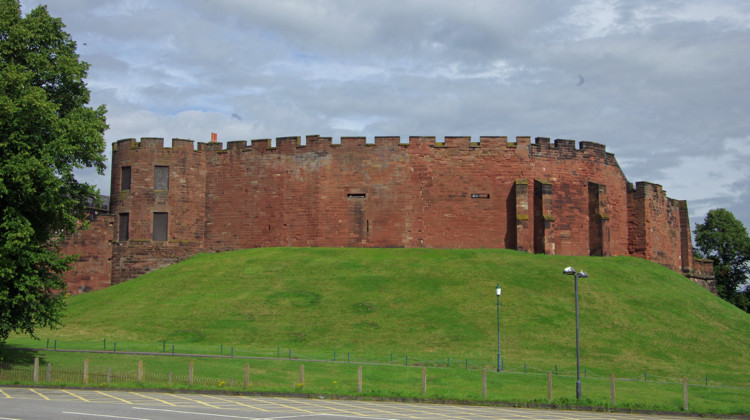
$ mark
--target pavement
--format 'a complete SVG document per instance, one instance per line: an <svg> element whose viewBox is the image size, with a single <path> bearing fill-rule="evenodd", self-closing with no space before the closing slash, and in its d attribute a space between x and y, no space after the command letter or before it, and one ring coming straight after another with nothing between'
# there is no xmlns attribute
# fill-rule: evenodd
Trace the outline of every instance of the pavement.
<svg viewBox="0 0 750 420"><path fill-rule="evenodd" d="M591 420L602 419L624 420L635 419L666 420L688 418L684 416L662 416L518 408L470 406L443 404L411 403L305 398L244 396L217 394L172 393L139 391L12 387L0 387L0 420L10 420L59 419L63 420L84 419L170 420L185 419L306 420L360 420L453 419L460 420L507 419Z"/></svg>

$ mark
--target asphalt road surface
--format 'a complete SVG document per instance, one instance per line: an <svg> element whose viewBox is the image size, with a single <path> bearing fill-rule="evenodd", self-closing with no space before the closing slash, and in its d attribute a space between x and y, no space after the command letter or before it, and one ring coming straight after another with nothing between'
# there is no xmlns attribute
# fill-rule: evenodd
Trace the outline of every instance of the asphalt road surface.
<svg viewBox="0 0 750 420"><path fill-rule="evenodd" d="M459 406L453 405L294 398L238 396L221 395L99 390L79 390L9 387L0 389L0 420L60 419L65 420L122 419L129 420L222 419L269 420L351 420L462 419L470 420L495 419L548 419L552 420L637 419L666 420L686 417L653 416L495 407Z"/></svg>

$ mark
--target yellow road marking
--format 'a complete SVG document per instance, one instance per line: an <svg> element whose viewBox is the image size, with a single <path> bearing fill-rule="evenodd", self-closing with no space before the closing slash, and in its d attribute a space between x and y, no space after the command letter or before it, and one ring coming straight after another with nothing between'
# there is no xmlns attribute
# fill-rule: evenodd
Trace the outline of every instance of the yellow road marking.
<svg viewBox="0 0 750 420"><path fill-rule="evenodd" d="M409 403L403 403L395 402L390 404L393 410L398 410L394 414L398 416L407 416L411 418L426 419L432 419L437 415L452 418L456 418L455 415L446 415L439 413L434 413L428 409L435 407L429 404ZM379 403L370 403L376 405Z"/></svg>
<svg viewBox="0 0 750 420"><path fill-rule="evenodd" d="M77 398L85 402L90 402L90 401L84 398L69 391L62 389L61 390L61 391Z"/></svg>
<svg viewBox="0 0 750 420"><path fill-rule="evenodd" d="M232 400L223 398L221 398L214 396L207 395L207 396L221 401L228 402L242 406L255 409L261 411L269 412L268 411L270 410L266 410L252 405L242 403L233 399Z"/></svg>
<svg viewBox="0 0 750 420"><path fill-rule="evenodd" d="M46 400L50 400L50 398L33 389L29 388L31 389L28 390L40 396Z"/></svg>
<svg viewBox="0 0 750 420"><path fill-rule="evenodd" d="M205 405L206 406L217 409L222 409L222 407L215 406L201 401L177 395L173 395L173 397L178 398L179 398L193 402L194 402Z"/></svg>
<svg viewBox="0 0 750 420"><path fill-rule="evenodd" d="M133 402L111 395L101 391L95 391L98 393L105 396L118 400L124 402L128 404L133 404Z"/></svg>
<svg viewBox="0 0 750 420"><path fill-rule="evenodd" d="M0 389L0 393L2 393L5 397L6 398L12 398L9 394L5 393L2 389Z"/></svg>
<svg viewBox="0 0 750 420"><path fill-rule="evenodd" d="M164 400L157 398L149 396L134 392L131 392L131 394L145 398L151 399L171 406L176 406L176 405Z"/></svg>
<svg viewBox="0 0 750 420"><path fill-rule="evenodd" d="M299 408L276 402L276 400L286 400L283 398L279 398L273 397L275 398L269 398L268 402L272 404L287 408L296 411L301 411L309 413L315 413L312 411L308 410Z"/></svg>
<svg viewBox="0 0 750 420"><path fill-rule="evenodd" d="M405 415L401 412L397 411L387 410L375 408L378 404L379 403L369 403L367 404L366 404L370 410L381 413L393 416L400 416ZM409 416L409 417L416 418L416 417Z"/></svg>
<svg viewBox="0 0 750 420"><path fill-rule="evenodd" d="M405 415L401 412L396 412L379 408L374 408L377 406L387 405L382 403L377 403L365 401L359 401L364 405L371 411L385 414L393 416L401 416ZM346 403L335 401L330 402L338 404L346 405ZM419 418L421 417L408 416L406 417L415 418Z"/></svg>
<svg viewBox="0 0 750 420"><path fill-rule="evenodd" d="M366 417L369 415L364 413L360 411L353 411L341 409L332 406L335 405L342 405L346 407L347 403L343 403L338 401L328 400L323 408L345 413ZM384 411L372 409L374 411L379 411L384 413L388 413ZM415 417L409 416L411 418L419 418ZM392 414L391 412L387 414Z"/></svg>

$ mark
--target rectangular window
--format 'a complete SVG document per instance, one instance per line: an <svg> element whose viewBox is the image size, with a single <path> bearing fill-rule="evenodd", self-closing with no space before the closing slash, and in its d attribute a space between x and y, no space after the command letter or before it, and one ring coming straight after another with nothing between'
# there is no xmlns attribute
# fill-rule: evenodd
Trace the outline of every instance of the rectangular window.
<svg viewBox="0 0 750 420"><path fill-rule="evenodd" d="M347 196L349 198L365 198L367 194L363 193L348 193Z"/></svg>
<svg viewBox="0 0 750 420"><path fill-rule="evenodd" d="M153 241L166 241L167 239L168 213L153 213Z"/></svg>
<svg viewBox="0 0 750 420"><path fill-rule="evenodd" d="M131 186L131 167L129 166L125 166L121 167L121 190L123 191L130 190Z"/></svg>
<svg viewBox="0 0 750 420"><path fill-rule="evenodd" d="M129 213L119 213L119 231L118 240L122 242L123 241L129 241Z"/></svg>
<svg viewBox="0 0 750 420"><path fill-rule="evenodd" d="M154 190L163 190L165 191L169 189L169 166L155 166L154 177Z"/></svg>
<svg viewBox="0 0 750 420"><path fill-rule="evenodd" d="M472 199L489 199L490 197L488 193L472 193L471 196Z"/></svg>

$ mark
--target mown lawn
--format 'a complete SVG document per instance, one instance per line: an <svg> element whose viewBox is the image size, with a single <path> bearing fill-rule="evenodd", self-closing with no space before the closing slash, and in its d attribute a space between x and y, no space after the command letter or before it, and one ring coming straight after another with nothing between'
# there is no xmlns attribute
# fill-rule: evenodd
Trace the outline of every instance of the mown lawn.
<svg viewBox="0 0 750 420"><path fill-rule="evenodd" d="M708 380L710 385L750 387L750 365L746 360L750 344L750 317L677 273L645 260L626 257L599 258L532 255L506 250L264 248L195 256L189 260L101 291L70 297L64 329L38 331L39 341L12 335L9 346L51 347L99 350L144 351L190 353L250 355L283 358L291 351L295 358L333 360L334 351L338 360L401 364L408 357L414 363L446 367L449 359L454 375L478 375L481 368L494 371L497 351L496 284L501 284L501 352L506 372L540 373L544 387L541 398L546 399L546 372L558 370L558 378L575 373L575 331L573 277L561 274L566 265L587 271L589 278L580 280L581 363L589 377L604 377L604 401L609 399L609 376L677 382L685 375L692 384ZM476 392L476 386L450 384L441 392L437 376L431 388L448 395ZM516 393L496 394L510 400L536 399L519 384ZM653 393L646 392L638 398L647 402ZM399 390L396 380L386 391ZM592 396L600 397L592 384ZM681 384L676 397L681 402ZM472 369L458 369L468 363ZM623 382L623 393L630 383Z"/></svg>

